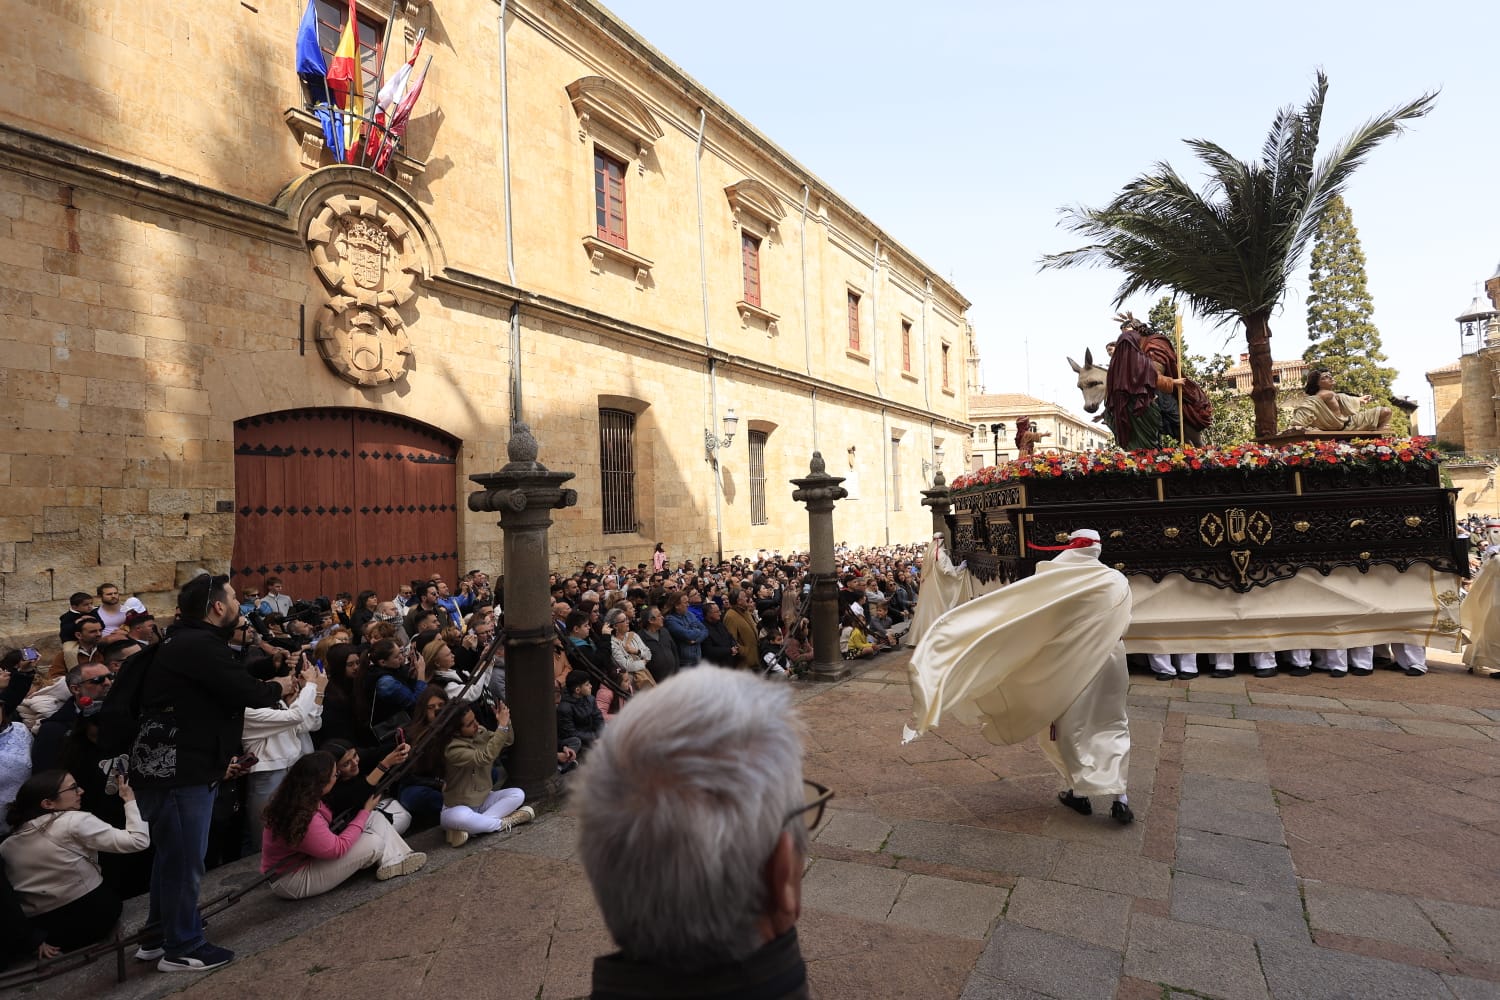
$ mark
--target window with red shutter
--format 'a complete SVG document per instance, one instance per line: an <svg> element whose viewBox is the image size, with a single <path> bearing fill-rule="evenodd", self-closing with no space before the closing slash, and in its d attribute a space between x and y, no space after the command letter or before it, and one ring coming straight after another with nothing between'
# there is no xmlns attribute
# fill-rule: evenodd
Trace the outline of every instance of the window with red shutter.
<svg viewBox="0 0 1500 1000"><path fill-rule="evenodd" d="M912 369L911 354L911 343L912 327L911 323L903 321L901 325L902 343L902 370L910 373Z"/></svg>
<svg viewBox="0 0 1500 1000"><path fill-rule="evenodd" d="M761 241L752 235L742 232L742 265L744 296L744 301L750 305L761 307L761 290L759 256Z"/></svg>
<svg viewBox="0 0 1500 1000"><path fill-rule="evenodd" d="M951 350L951 345L944 343L941 348L941 385L944 390L950 390L950 366L949 362Z"/></svg>
<svg viewBox="0 0 1500 1000"><path fill-rule="evenodd" d="M859 351L861 347L859 306L861 297L856 292L848 291L848 349L855 351Z"/></svg>
<svg viewBox="0 0 1500 1000"><path fill-rule="evenodd" d="M625 168L623 163L597 150L594 156L596 209L596 233L598 238L621 248L627 248L626 225L625 190L624 184Z"/></svg>

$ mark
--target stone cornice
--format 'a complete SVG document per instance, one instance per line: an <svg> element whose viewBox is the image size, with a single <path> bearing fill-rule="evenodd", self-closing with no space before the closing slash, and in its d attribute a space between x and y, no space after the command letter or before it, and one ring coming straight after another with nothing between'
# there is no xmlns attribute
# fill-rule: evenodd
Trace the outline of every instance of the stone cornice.
<svg viewBox="0 0 1500 1000"><path fill-rule="evenodd" d="M289 247L304 248L294 222L283 209L230 195L61 140L0 123L0 166L53 181L61 175L131 203ZM543 315L608 334L637 348L646 343L704 363L711 357L716 363L785 385L815 390L823 397L840 398L915 419L967 430L967 424L961 417L946 417L791 370L741 357L611 317L571 302L511 286L503 282L449 266L437 271L424 283L434 291L507 307L517 301ZM46 172L38 171L37 164L46 164Z"/></svg>

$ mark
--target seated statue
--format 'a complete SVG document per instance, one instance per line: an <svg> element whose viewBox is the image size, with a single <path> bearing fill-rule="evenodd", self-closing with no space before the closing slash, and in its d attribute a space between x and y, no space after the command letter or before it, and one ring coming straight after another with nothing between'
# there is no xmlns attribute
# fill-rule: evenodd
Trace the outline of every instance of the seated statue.
<svg viewBox="0 0 1500 1000"><path fill-rule="evenodd" d="M1337 432L1365 431L1383 432L1388 430L1392 414L1391 408L1386 406L1366 406L1375 398L1368 395L1356 396L1335 392L1333 376L1328 370L1315 370L1309 373L1305 387L1306 397L1294 408L1287 429L1306 429Z"/></svg>

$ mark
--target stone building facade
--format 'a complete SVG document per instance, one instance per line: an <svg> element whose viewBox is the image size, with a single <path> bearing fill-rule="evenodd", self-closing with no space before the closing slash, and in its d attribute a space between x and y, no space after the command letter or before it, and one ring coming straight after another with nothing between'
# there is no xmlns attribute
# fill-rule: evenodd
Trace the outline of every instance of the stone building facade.
<svg viewBox="0 0 1500 1000"><path fill-rule="evenodd" d="M1070 452L1113 447L1113 437L1105 426L1079 416L1060 405L1021 393L999 393L995 394L971 394L969 398L969 419L973 425L968 469L972 471L1016 458L1018 451L1014 440L1017 418L1031 417L1036 430L1051 435L1040 442L1037 449ZM1004 423L999 433L997 458L997 439L990 426L996 423Z"/></svg>
<svg viewBox="0 0 1500 1000"><path fill-rule="evenodd" d="M503 574L496 518L467 511L468 476L501 467L513 415L534 427L546 465L577 472L578 507L557 512L551 547L559 567L608 556L644 561L659 540L674 558L805 546L807 521L788 484L818 447L859 489L835 514L838 537L859 545L920 539L931 523L917 493L940 448L950 477L962 469L971 334L964 297L923 262L600 6L579 0L405 0L392 27L392 68L424 27L432 68L390 176L334 162L291 66L303 0L216 5L132 4L117 0L28 0L0 41L0 264L0 418L10 433L0 452L0 641L51 632L70 592L108 580L164 609L173 587L201 568L232 572L242 588L280 574L293 594L323 593L478 567ZM389 6L359 0L360 17L378 38Z"/></svg>

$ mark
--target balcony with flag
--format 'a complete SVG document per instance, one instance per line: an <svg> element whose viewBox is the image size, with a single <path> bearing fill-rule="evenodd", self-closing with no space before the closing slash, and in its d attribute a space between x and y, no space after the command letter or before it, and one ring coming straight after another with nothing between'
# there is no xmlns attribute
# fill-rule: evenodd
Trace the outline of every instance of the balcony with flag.
<svg viewBox="0 0 1500 1000"><path fill-rule="evenodd" d="M392 37L398 6L395 2L384 21L362 12L356 0L308 0L295 38L295 66L304 92L304 106L285 109L283 118L300 141L302 165L311 169L330 164L348 164L381 173L408 189L425 169L425 163L408 155L403 146L406 132L431 67L431 56L421 57L425 28L410 39ZM404 51L392 52L394 42Z"/></svg>

